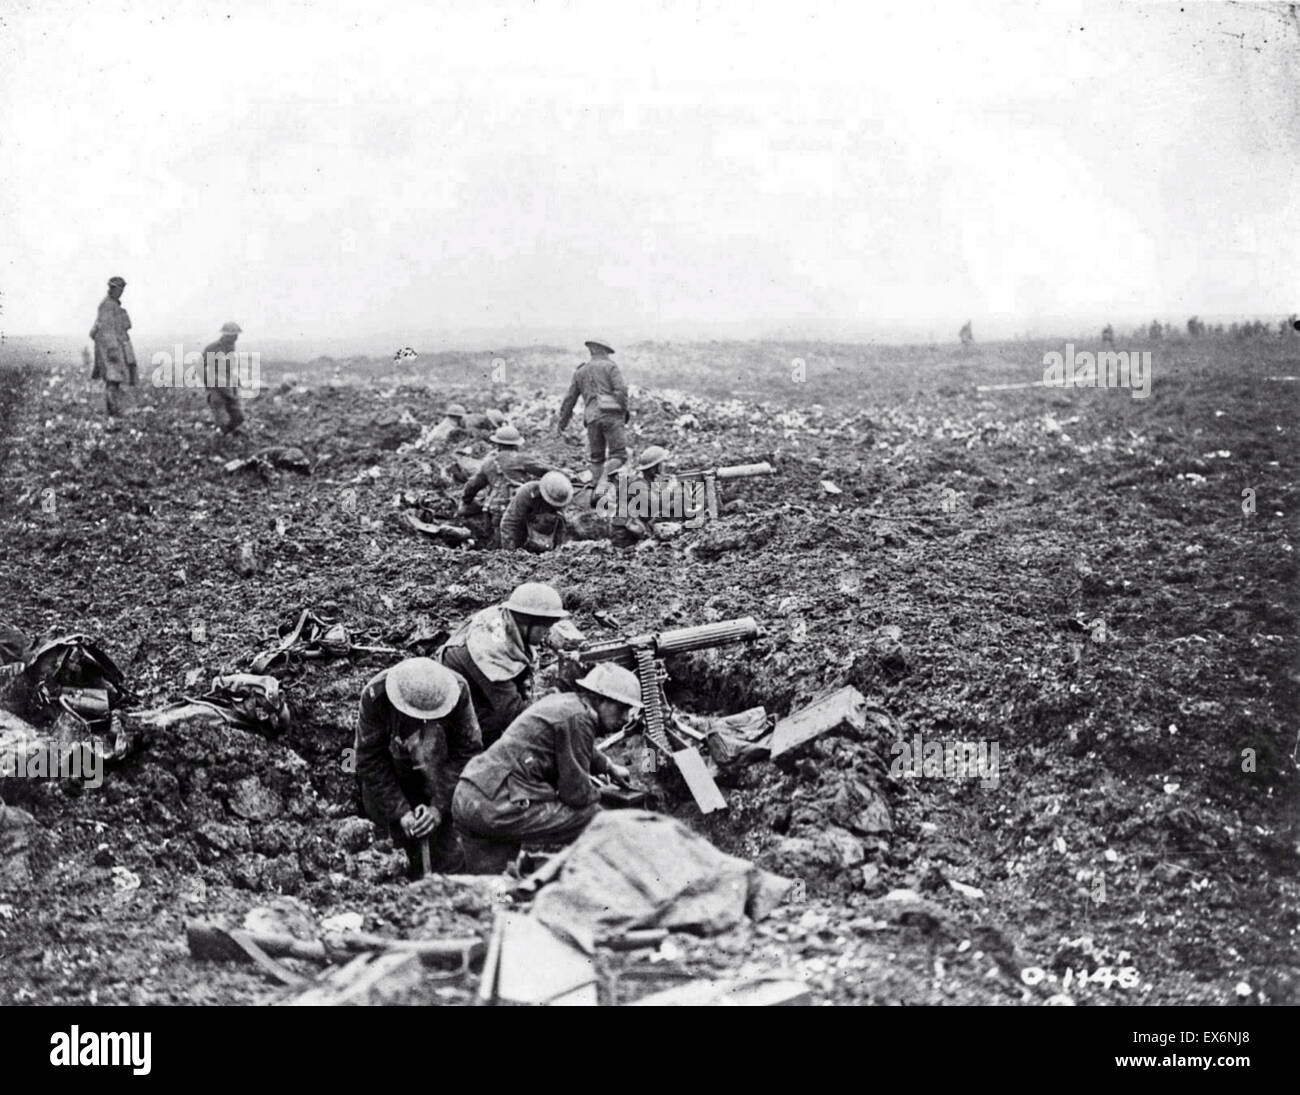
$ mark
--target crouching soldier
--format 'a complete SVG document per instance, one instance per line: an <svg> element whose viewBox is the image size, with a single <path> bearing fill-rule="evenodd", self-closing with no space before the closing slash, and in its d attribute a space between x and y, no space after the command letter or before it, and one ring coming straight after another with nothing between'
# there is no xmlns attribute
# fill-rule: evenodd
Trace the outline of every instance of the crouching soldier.
<svg viewBox="0 0 1300 1095"><path fill-rule="evenodd" d="M451 801L456 781L466 763L482 750L480 734L467 683L453 671L429 658L411 658L375 675L362 692L355 750L356 771L363 804L370 819L407 852L409 878L420 878L429 870L447 874L462 869L463 861L451 820Z"/></svg>
<svg viewBox="0 0 1300 1095"><path fill-rule="evenodd" d="M466 855L466 868L475 874L501 871L524 842L566 843L577 837L599 810L599 794L591 775L607 775L622 783L629 779L628 769L609 760L595 746L598 737L618 730L641 703L637 677L625 668L602 662L576 682L577 691L545 696L515 719L497 742L464 768L453 797L453 814L456 831Z"/></svg>
<svg viewBox="0 0 1300 1095"><path fill-rule="evenodd" d="M511 550L525 549L537 553L549 551L559 547L566 538L567 532L563 510L572 499L574 492L571 482L562 472L552 471L542 476L540 480L528 482L518 489L502 517L500 528L500 541L503 548Z"/></svg>
<svg viewBox="0 0 1300 1095"><path fill-rule="evenodd" d="M530 702L537 647L542 643L555 623L568 616L555 589L543 583L529 582L517 587L506 602L480 610L460 625L451 635L438 653L438 660L466 679L485 746L493 743Z"/></svg>
<svg viewBox="0 0 1300 1095"><path fill-rule="evenodd" d="M492 532L493 541L499 540L499 524L517 489L529 481L543 476L552 469L548 465L534 459L520 451L525 441L516 427L502 424L489 438L496 450L485 458L478 472L467 482L462 495L462 504L458 513L462 516L471 512L478 496L486 487L487 497L482 507Z"/></svg>
<svg viewBox="0 0 1300 1095"><path fill-rule="evenodd" d="M660 476L669 454L662 446L652 445L644 449L636 463L635 472L625 478L621 475L608 485L597 505L598 511L611 510L611 545L617 548L632 548L640 541L655 538L654 525L663 514L663 481Z"/></svg>

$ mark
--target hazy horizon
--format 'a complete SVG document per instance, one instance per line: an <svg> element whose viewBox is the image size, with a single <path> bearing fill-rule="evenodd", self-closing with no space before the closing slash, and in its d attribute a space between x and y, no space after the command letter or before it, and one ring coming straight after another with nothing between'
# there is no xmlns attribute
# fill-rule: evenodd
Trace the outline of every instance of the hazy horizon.
<svg viewBox="0 0 1300 1095"><path fill-rule="evenodd" d="M0 328L11 338L82 338L110 274L124 275L138 353L209 341L229 318L244 326L244 344L411 345L424 352L543 343L581 348L581 341L817 339L886 342L949 342L968 318L978 340L1060 336L1113 323L1123 335L1142 322L1284 317L1300 308L1300 26L1286 5L1042 3L759 4L737 10L710 4L386 3L362 10L298 0L232 1L216 12L195 1L128 0L112 9L51 0L0 22Z"/></svg>

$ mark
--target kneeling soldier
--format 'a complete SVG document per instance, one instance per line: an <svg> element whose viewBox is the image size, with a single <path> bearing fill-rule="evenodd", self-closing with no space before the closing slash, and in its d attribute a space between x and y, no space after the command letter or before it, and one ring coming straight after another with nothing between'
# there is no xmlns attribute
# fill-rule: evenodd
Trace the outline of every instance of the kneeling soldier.
<svg viewBox="0 0 1300 1095"><path fill-rule="evenodd" d="M524 841L566 843L577 837L599 810L599 794L590 777L604 774L622 782L630 778L628 769L609 760L596 747L596 737L618 730L640 705L640 688L636 676L626 668L602 662L576 682L578 691L548 695L520 714L495 744L465 767L453 797L453 817L466 857L467 870L479 874L502 870Z"/></svg>
<svg viewBox="0 0 1300 1095"><path fill-rule="evenodd" d="M502 517L500 527L501 547L507 549L526 549L539 554L559 547L566 539L566 527L563 511L572 499L574 491L570 481L562 472L552 471L542 476L540 480L526 483L518 489Z"/></svg>
<svg viewBox="0 0 1300 1095"><path fill-rule="evenodd" d="M355 751L356 772L365 809L370 819L407 852L410 878L421 878L428 868L441 873L461 870L463 859L452 827L450 806L455 783L465 764L482 750L480 733L467 684L457 673L428 658L410 658L372 677L362 692Z"/></svg>
<svg viewBox="0 0 1300 1095"><path fill-rule="evenodd" d="M463 676L468 685L485 746L493 743L530 701L536 651L554 625L567 616L557 590L543 583L528 582L517 587L506 602L480 610L453 632L437 655L441 662Z"/></svg>
<svg viewBox="0 0 1300 1095"><path fill-rule="evenodd" d="M465 485L458 515L468 514L479 493L487 487L488 495L483 508L490 526L493 540L499 541L499 523L517 489L530 480L543 476L552 469L548 465L520 451L525 441L517 429L510 425L502 425L489 438L496 450L485 458L479 470Z"/></svg>

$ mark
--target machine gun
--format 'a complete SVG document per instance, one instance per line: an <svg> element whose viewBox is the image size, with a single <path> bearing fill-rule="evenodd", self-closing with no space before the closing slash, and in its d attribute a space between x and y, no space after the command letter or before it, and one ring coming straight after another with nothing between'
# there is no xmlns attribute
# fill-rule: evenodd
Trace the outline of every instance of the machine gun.
<svg viewBox="0 0 1300 1095"><path fill-rule="evenodd" d="M726 802L709 772L697 747L706 737L674 718L664 692L664 683L669 679L663 660L671 655L750 641L760 636L761 630L752 616L732 620L583 644L571 657L576 669L584 670L600 662L613 661L635 672L640 684L642 708L638 726L632 726L631 732L641 731L661 758L671 761L682 776L701 812L707 814L726 807Z"/></svg>

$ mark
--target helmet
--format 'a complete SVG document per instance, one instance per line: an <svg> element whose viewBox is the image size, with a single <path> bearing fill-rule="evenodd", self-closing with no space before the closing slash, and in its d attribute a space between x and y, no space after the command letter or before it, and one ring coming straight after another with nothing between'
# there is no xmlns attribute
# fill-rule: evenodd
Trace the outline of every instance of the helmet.
<svg viewBox="0 0 1300 1095"><path fill-rule="evenodd" d="M510 425L502 425L488 438L492 442L499 445L514 447L523 445L524 441L518 429Z"/></svg>
<svg viewBox="0 0 1300 1095"><path fill-rule="evenodd" d="M417 657L404 660L389 670L385 682L385 689L388 699L399 712L419 720L429 720L441 718L448 714L455 705L460 694L459 681L455 672L428 657Z"/></svg>
<svg viewBox="0 0 1300 1095"><path fill-rule="evenodd" d="M593 340L589 340L584 343L586 348L594 353L599 352L608 355L615 353L613 349L605 343Z"/></svg>
<svg viewBox="0 0 1300 1095"><path fill-rule="evenodd" d="M451 403L444 412L447 417L464 417L468 413L466 408L462 405L458 403Z"/></svg>
<svg viewBox="0 0 1300 1095"><path fill-rule="evenodd" d="M562 507L568 504L572 499L574 492L571 482L562 472L552 471L543 475L540 481L540 492L545 501L556 507Z"/></svg>
<svg viewBox="0 0 1300 1095"><path fill-rule="evenodd" d="M221 328L221 334L233 334L237 335L242 333L242 328L236 323L232 321L223 324Z"/></svg>
<svg viewBox="0 0 1300 1095"><path fill-rule="evenodd" d="M662 464L669 458L669 453L664 447L657 445L651 445L642 451L636 465L638 470L645 470Z"/></svg>
<svg viewBox="0 0 1300 1095"><path fill-rule="evenodd" d="M568 617L569 613L563 609L559 593L549 584L538 582L526 582L515 588L505 605L510 610L526 615L547 618L560 619Z"/></svg>
<svg viewBox="0 0 1300 1095"><path fill-rule="evenodd" d="M595 694L611 699L630 707L641 707L641 697L640 684L635 674L623 667L607 662L597 663L584 677L577 680L576 684Z"/></svg>
<svg viewBox="0 0 1300 1095"><path fill-rule="evenodd" d="M108 281L108 286L125 286L126 284L125 280L119 276L113 276Z"/></svg>

